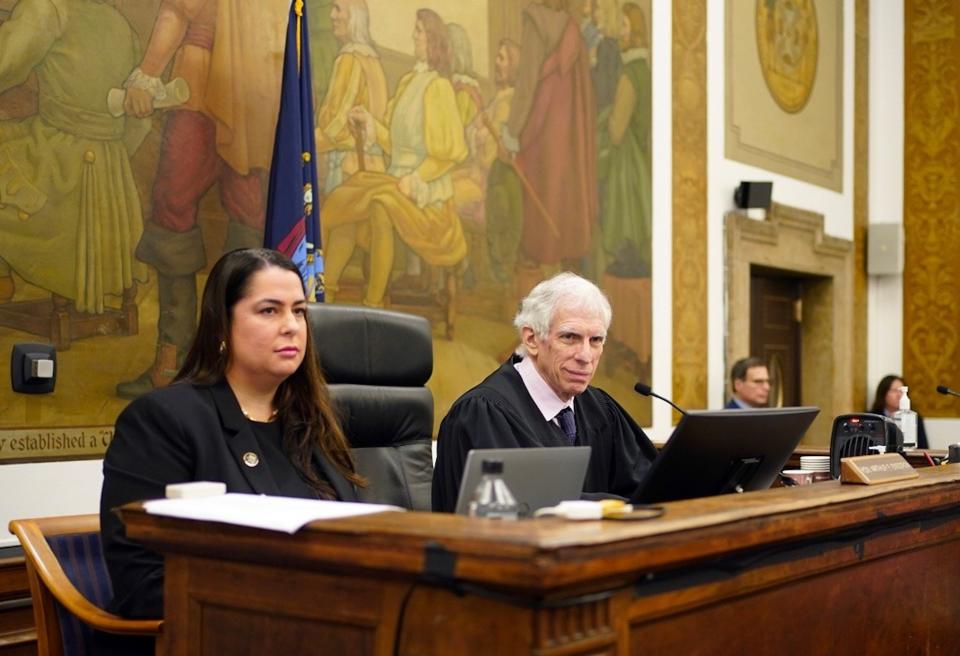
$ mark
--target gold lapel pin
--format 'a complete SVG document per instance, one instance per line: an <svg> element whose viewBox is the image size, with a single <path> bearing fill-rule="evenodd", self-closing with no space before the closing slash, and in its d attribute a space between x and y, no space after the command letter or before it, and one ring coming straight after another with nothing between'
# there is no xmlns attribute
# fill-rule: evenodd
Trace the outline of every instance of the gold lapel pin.
<svg viewBox="0 0 960 656"><path fill-rule="evenodd" d="M258 466L260 460L257 454L253 452L247 452L243 454L242 459L245 465L252 468Z"/></svg>

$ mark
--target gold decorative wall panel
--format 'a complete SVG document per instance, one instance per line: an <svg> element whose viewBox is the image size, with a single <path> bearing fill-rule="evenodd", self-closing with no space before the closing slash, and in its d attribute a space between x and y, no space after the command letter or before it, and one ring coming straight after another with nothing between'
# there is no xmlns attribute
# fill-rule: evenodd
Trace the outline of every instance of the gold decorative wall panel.
<svg viewBox="0 0 960 656"><path fill-rule="evenodd" d="M681 407L702 408L707 406L707 227L706 192L707 188L706 143L706 0L673 2L672 82L673 86L672 130L673 171L672 176L672 258L673 280L672 286L673 308L673 398Z"/></svg>
<svg viewBox="0 0 960 656"><path fill-rule="evenodd" d="M937 383L957 385L960 374L960 245L958 178L960 171L960 82L958 26L959 3L942 0L906 0L905 5L905 90L904 197L905 269L903 279L903 352L904 374L910 384L912 401L928 416L955 416L957 409L956 400L935 393Z"/></svg>
<svg viewBox="0 0 960 656"><path fill-rule="evenodd" d="M854 274L853 278L854 290L853 323L854 328L853 351L853 399L867 408L868 400L866 382L867 358L867 285L865 249L868 222L869 162L869 0L856 0L855 11L854 96L854 170L853 177L854 213Z"/></svg>

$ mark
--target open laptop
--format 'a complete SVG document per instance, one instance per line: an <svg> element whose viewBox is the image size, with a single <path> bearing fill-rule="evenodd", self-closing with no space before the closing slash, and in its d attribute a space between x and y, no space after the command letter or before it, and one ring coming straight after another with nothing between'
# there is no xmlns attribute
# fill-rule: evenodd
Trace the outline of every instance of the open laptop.
<svg viewBox="0 0 960 656"><path fill-rule="evenodd" d="M789 407L722 410L718 411L691 411L683 417L630 500L636 504L662 502L769 488L819 412L817 407Z"/></svg>
<svg viewBox="0 0 960 656"><path fill-rule="evenodd" d="M572 446L568 447L485 449L473 449L468 452L457 500L456 513L466 515L474 492L482 477L482 463L486 458L503 461L503 478L519 505L521 517L529 517L538 509L557 505L561 500L574 500L580 498L591 451L590 446Z"/></svg>

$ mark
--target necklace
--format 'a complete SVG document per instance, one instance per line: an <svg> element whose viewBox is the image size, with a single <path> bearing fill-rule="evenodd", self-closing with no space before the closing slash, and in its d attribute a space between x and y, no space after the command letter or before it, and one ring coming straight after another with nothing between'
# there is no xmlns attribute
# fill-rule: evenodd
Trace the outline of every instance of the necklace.
<svg viewBox="0 0 960 656"><path fill-rule="evenodd" d="M273 409L270 414L269 418L261 423L267 423L271 422L275 420L278 414L278 409ZM259 421L252 418L248 412L241 406L241 412L245 418L251 421Z"/></svg>

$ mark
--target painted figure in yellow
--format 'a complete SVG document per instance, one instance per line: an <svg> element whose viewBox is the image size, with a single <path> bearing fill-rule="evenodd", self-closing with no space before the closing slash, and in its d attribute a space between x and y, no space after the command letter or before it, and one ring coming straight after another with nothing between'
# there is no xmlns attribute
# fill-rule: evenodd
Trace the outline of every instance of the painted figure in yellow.
<svg viewBox="0 0 960 656"><path fill-rule="evenodd" d="M335 0L330 13L334 35L341 46L333 65L331 80L326 95L316 112L316 146L323 172L325 193L329 193L358 169L355 141L348 124L348 111L355 106L363 106L377 122L383 120L388 98L387 86L382 64L369 33L369 11L365 0ZM365 169L369 171L385 171L382 153L377 146L366 149L364 156Z"/></svg>
<svg viewBox="0 0 960 656"><path fill-rule="evenodd" d="M448 26L453 54L453 69L452 82L454 87L459 114L465 129L465 136L469 152L469 158L452 172L454 184L454 192L457 210L460 217L482 222L482 197L485 184L485 173L477 160L476 142L474 138L478 129L483 126L482 112L484 103L472 64L472 54L469 36L463 27L452 22Z"/></svg>
<svg viewBox="0 0 960 656"><path fill-rule="evenodd" d="M453 72L452 79L461 120L465 128L465 136L469 153L467 160L456 167L451 174L453 180L456 211L462 222L469 243L470 259L464 277L465 285L473 287L479 274L479 261L483 254L477 240L482 239L483 227L483 197L486 184L486 168L478 159L477 144L475 138L477 131L482 128L484 102L473 66L470 38L465 28L456 23L449 23L448 27L453 59Z"/></svg>
<svg viewBox="0 0 960 656"><path fill-rule="evenodd" d="M451 79L454 87L458 109L463 125L468 128L477 117L484 104L476 74L473 69L472 52L472 46L467 30L457 23L449 23L448 30L453 60L452 74Z"/></svg>
<svg viewBox="0 0 960 656"><path fill-rule="evenodd" d="M325 251L327 300L335 299L341 275L357 244L370 251L370 271L363 303L370 306L382 306L393 266L395 233L423 260L434 266L454 266L466 256L466 246L461 225L453 204L453 186L449 171L468 156L464 132L450 78L452 64L446 26L436 13L422 8L418 13L413 36L417 62L413 70L401 78L395 94L388 103L384 122L376 121L365 107L355 107L349 112L350 119L364 126L367 140L380 146L391 160L387 173L357 172L327 198L322 208Z"/></svg>
<svg viewBox="0 0 960 656"><path fill-rule="evenodd" d="M12 270L29 282L73 302L80 312L101 313L107 297L116 297L131 289L136 279L146 280L146 268L133 259L133 249L143 229L141 207L128 156L139 142L128 138L134 121L111 116L107 108L107 91L121 85L139 56L138 38L127 21L111 3L79 0L21 0L13 6L11 17L0 26L0 92L20 84L34 71L38 79L39 113L21 120L0 121L0 302L10 300L14 292Z"/></svg>

